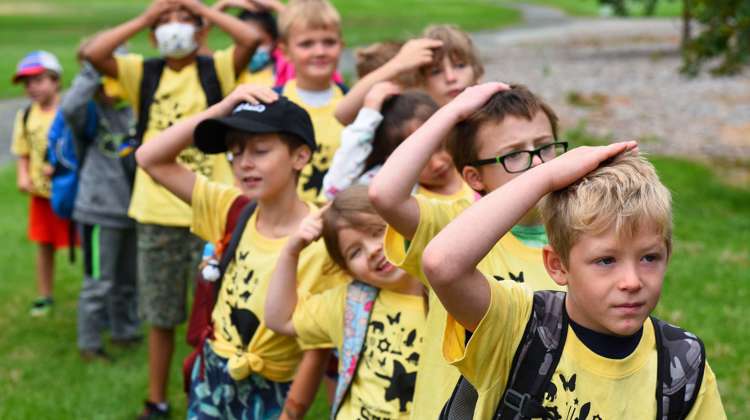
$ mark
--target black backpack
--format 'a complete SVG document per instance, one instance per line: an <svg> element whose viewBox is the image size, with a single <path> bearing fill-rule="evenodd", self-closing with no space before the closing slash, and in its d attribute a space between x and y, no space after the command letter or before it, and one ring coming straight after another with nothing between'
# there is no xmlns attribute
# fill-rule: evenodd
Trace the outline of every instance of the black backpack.
<svg viewBox="0 0 750 420"><path fill-rule="evenodd" d="M513 359L505 391L493 418L499 420L516 420L536 418L552 419L551 413L542 405L545 391L555 371L563 350L568 328L568 320L564 308L565 292L539 291L534 293L532 313ZM656 395L658 420L674 420L686 418L695 403L702 381L705 365L705 350L702 341L693 334L651 316L654 327L658 358ZM478 395L473 386L461 377L440 415L441 420L463 420L472 418Z"/></svg>

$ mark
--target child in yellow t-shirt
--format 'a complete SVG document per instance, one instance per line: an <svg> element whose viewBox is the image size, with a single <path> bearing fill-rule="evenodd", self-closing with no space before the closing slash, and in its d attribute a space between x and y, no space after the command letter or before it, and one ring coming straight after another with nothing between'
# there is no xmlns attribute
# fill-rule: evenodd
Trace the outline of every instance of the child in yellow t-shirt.
<svg viewBox="0 0 750 420"><path fill-rule="evenodd" d="M338 381L331 415L332 419L376 418L410 419L412 398L424 333L426 306L423 286L417 279L389 263L383 253L382 237L386 225L369 203L366 187L360 185L344 190L322 212L315 212L302 222L298 231L286 244L279 259L269 288L265 314L269 328L281 334L297 337L303 348L337 348L339 356ZM337 265L354 279L352 283L334 288L313 296L303 296L298 303L297 278L300 253L322 236L330 256Z"/></svg>
<svg viewBox="0 0 750 420"><path fill-rule="evenodd" d="M314 125L318 148L313 155L311 162L303 171L300 179L299 190L302 197L307 200L319 200L324 177L340 144L340 138L343 127L334 116L334 111L339 101L343 98L346 88L342 85L331 81L333 75L336 70L343 46L339 12L326 0L291 0L279 16L280 44L283 52L293 65L296 73L295 78L278 87L277 91L302 107L309 113Z"/></svg>
<svg viewBox="0 0 750 420"><path fill-rule="evenodd" d="M500 83L488 83L467 88L462 94L441 108L394 151L370 185L370 196L376 209L389 224L385 239L385 251L390 261L426 282L421 263L422 252L429 241L454 218L474 202L464 199L447 202L412 194L411 189L431 155L442 146L444 138L452 131L447 148L465 182L479 194L494 190L530 167L551 159L566 144L557 142L557 118L552 110L539 98L522 86L510 86ZM542 252L539 237L535 243L522 239L515 229L497 242L490 253L479 263L479 269L493 280L524 283L534 290L560 289L547 275L542 264ZM460 376L458 370L444 362L441 352L439 334L429 334L426 341L415 391L414 418L436 418L451 394ZM430 293L430 309L427 328L431 331L442 331L445 326L445 311L435 293ZM541 222L536 211L532 210L519 224L524 225L524 230L537 229Z"/></svg>
<svg viewBox="0 0 750 420"><path fill-rule="evenodd" d="M47 163L48 132L58 108L60 86L60 77L63 69L55 56L45 51L35 51L26 55L19 63L13 79L13 83L23 83L26 94L31 100L31 105L18 112L14 125L11 152L18 158L17 173L17 184L20 191L29 194L31 198L28 232L30 240L37 243L37 287L39 296L32 304L30 312L32 316L43 316L51 311L53 303L54 256L56 248L70 245L70 235L69 221L61 219L52 210L50 202L51 169Z"/></svg>
<svg viewBox="0 0 750 420"><path fill-rule="evenodd" d="M316 145L311 120L303 109L269 89L250 85L241 85L221 102L205 111L174 125L137 151L138 162L153 178L193 208L192 230L205 241L218 242L224 235L229 211L241 194L258 201L257 207L241 236L234 259L226 269L212 316L213 337L208 340L194 367L189 399L189 416L218 412L220 417L243 417L273 418L279 415L302 354L295 340L269 330L263 321L269 279L284 246L306 216L317 208L299 198L296 187L299 173L307 163ZM196 146L205 153L230 153L233 172L239 188L210 181L203 176L190 171L175 160L180 152L192 143L193 137ZM344 281L343 276L325 271L331 263L322 244L309 246L300 256L298 287L301 293L318 292Z"/></svg>
<svg viewBox="0 0 750 420"><path fill-rule="evenodd" d="M207 6L198 0L154 0L142 14L95 37L83 50L83 55L102 74L117 80L123 88L125 98L132 106L137 117L136 141L144 144L178 121L202 111L219 100L234 89L236 76L247 64L258 43L258 33L238 19ZM149 392L143 415L167 415L166 391L173 348L175 328L186 319L187 286L195 271L203 243L188 230L192 217L190 207L157 183L142 170L137 168L128 214L137 222L138 293L139 314L149 325ZM224 156L204 154L191 146L180 154L179 161L193 171L216 181L232 183L231 169ZM148 59L136 54L114 55L115 48L145 29L150 29L150 39L159 50L161 57ZM199 45L211 24L231 35L234 46L207 56L199 55Z"/></svg>
<svg viewBox="0 0 750 420"><path fill-rule="evenodd" d="M650 316L658 302L672 248L671 197L650 163L635 153L636 142L626 142L600 147L581 147L526 172L487 195L456 218L431 241L423 254L424 270L433 289L449 313L442 348L445 356L476 389L473 419L495 418L500 411L503 418L512 418L521 411L548 418L641 419L666 418L697 419L726 419L715 377L703 354L703 345L696 336ZM567 286L568 292L535 292L511 282L492 282L475 267L490 250L542 197L541 210L551 244L544 248L544 267L558 285ZM509 375L519 362L526 370ZM524 337L527 331L540 338L533 342ZM467 419L472 415L456 413L454 418ZM522 383L537 383L536 390ZM543 331L531 325L546 324ZM533 362L527 362L530 353L536 355ZM543 318L553 318L558 321L547 323Z"/></svg>

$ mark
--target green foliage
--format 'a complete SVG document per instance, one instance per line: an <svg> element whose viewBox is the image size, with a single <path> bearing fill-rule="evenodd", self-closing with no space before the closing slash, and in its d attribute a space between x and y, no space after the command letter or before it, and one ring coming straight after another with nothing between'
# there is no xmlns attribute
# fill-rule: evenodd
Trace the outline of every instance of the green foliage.
<svg viewBox="0 0 750 420"><path fill-rule="evenodd" d="M712 65L710 71L716 75L725 75L738 73L742 68L750 62L750 0L684 0L689 6L685 19L691 18L701 24L701 32L692 39L688 37L683 42L683 56L684 60L683 71L690 75L697 75L707 64Z"/></svg>
<svg viewBox="0 0 750 420"><path fill-rule="evenodd" d="M653 16L656 12L659 0L599 0L599 3L603 6L610 7L614 15L619 16L628 16L632 14L633 8L638 8L643 16Z"/></svg>

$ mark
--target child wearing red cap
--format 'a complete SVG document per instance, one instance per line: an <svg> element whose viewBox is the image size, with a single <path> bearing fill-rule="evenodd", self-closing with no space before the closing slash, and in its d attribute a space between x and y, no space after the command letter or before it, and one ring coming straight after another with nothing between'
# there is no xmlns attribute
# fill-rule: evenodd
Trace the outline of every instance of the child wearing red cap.
<svg viewBox="0 0 750 420"><path fill-rule="evenodd" d="M25 56L19 63L12 83L23 83L26 94L31 99L31 104L18 112L14 126L11 152L18 158L17 171L17 184L20 191L29 194L31 198L29 217L29 239L38 244L36 267L39 297L32 303L31 316L44 316L50 312L53 304L52 294L53 289L54 255L56 249L69 245L69 221L61 219L53 213L50 204L50 179L51 169L46 162L47 135L57 110L59 100L61 65L54 55L45 51L33 51Z"/></svg>

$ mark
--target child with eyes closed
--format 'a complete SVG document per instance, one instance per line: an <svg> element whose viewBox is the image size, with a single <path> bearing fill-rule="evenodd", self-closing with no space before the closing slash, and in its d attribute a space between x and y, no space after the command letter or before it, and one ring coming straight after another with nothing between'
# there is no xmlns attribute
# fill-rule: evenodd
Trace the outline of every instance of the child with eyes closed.
<svg viewBox="0 0 750 420"><path fill-rule="evenodd" d="M265 320L268 327L279 334L295 336L303 349L336 348L339 354L338 379L330 419L373 418L406 419L410 417L415 382L426 318L425 289L417 279L389 263L383 254L383 240L386 224L368 201L366 186L357 185L340 192L326 208L307 217L282 251L270 284L266 301ZM349 284L341 285L316 295L297 297L297 264L300 252L322 236L333 261L353 279Z"/></svg>

